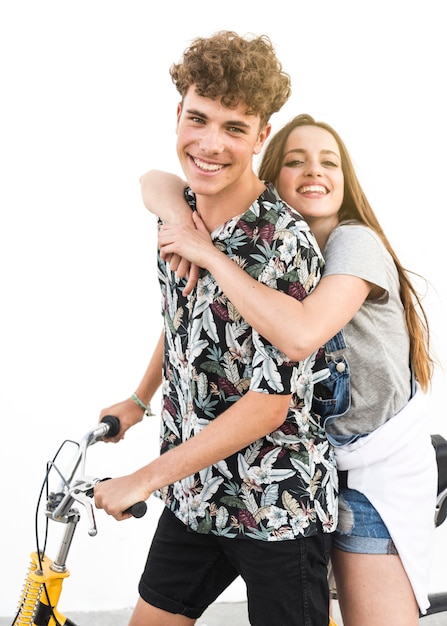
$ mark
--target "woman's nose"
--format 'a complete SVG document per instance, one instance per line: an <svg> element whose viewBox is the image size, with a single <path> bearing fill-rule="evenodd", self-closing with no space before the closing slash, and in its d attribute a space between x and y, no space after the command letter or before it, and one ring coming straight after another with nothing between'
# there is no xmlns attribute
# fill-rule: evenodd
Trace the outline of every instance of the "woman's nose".
<svg viewBox="0 0 447 626"><path fill-rule="evenodd" d="M311 176L320 176L321 174L321 167L319 161L309 161L307 165L306 171L306 175L310 177Z"/></svg>

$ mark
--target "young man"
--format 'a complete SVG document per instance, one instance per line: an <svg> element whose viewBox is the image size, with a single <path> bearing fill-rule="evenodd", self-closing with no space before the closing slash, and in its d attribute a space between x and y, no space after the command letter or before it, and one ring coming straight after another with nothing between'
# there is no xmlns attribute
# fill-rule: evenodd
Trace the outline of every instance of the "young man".
<svg viewBox="0 0 447 626"><path fill-rule="evenodd" d="M95 488L95 505L122 521L129 506L156 493L166 504L151 546L139 587L140 596L129 626L191 625L239 574L246 581L251 624L260 625L328 626L329 620L327 579L328 539L336 524L335 469L332 452L317 418L310 412L315 353L303 362L293 363L251 328L225 296L211 274L203 272L190 295L183 295L184 281L177 278L162 254L158 255L165 329L134 396L102 412L119 416L122 428L116 439L140 419L159 385L163 383L161 456L130 475L98 484ZM279 199L274 189L263 184L253 171L252 159L261 149L270 132L269 117L283 105L290 93L290 83L267 37L243 38L232 32L221 32L208 39L197 38L185 52L181 63L171 67L171 76L182 98L177 111L177 151L189 188L186 195L193 209L197 210L219 248L261 281L302 299L319 281L323 258L307 225Z"/></svg>

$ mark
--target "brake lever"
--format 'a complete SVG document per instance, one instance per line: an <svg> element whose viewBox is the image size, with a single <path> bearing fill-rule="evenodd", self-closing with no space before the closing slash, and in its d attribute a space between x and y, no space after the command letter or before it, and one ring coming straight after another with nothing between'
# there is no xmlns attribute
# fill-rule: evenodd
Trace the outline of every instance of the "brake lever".
<svg viewBox="0 0 447 626"><path fill-rule="evenodd" d="M93 487L86 485L81 489L74 487L71 491L72 498L84 506L90 523L90 527L88 531L89 536L96 536L97 532L97 529L94 511L92 501L87 492L90 490L93 492Z"/></svg>

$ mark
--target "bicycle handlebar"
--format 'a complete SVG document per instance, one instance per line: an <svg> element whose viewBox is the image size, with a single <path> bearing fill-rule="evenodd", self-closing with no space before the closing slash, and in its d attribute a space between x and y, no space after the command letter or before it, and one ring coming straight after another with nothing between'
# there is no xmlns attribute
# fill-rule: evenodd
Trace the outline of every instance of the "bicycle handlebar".
<svg viewBox="0 0 447 626"><path fill-rule="evenodd" d="M62 481L57 491L50 493L47 500L46 515L56 521L66 522L73 511L72 506L75 501L83 505L89 515L92 527L88 534L96 535L96 528L92 504L87 498L92 498L94 491L94 485L102 480L85 475L86 452L88 447L107 438L116 436L120 430L120 421L116 416L106 415L95 427L85 435L79 444L78 450L73 460L67 478L61 474ZM147 506L145 501L135 503L124 512L129 513L136 518L140 518L146 514ZM81 464L80 477L75 479L78 469Z"/></svg>
<svg viewBox="0 0 447 626"><path fill-rule="evenodd" d="M105 415L101 420L101 421L97 427L96 430L100 427L106 432L99 437L102 439L107 435L108 438L115 437L119 433L120 427L120 423L119 419L115 416L109 415Z"/></svg>
<svg viewBox="0 0 447 626"><path fill-rule="evenodd" d="M100 424L104 424L108 426L105 435L101 438L104 438L106 434L108 438L116 436L119 432L120 428L120 424L119 419L115 416L109 415L105 415L102 419ZM147 504L143 501L139 501L124 511L126 513L130 513L133 517L140 518L144 516L147 510Z"/></svg>

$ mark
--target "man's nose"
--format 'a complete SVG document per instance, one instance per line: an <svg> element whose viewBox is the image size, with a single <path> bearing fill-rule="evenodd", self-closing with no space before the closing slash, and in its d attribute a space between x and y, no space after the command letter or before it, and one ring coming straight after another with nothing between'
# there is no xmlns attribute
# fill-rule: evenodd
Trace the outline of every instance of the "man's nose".
<svg viewBox="0 0 447 626"><path fill-rule="evenodd" d="M200 146L202 150L208 154L217 154L223 150L223 143L222 136L219 130L210 126L208 126L204 131L201 137Z"/></svg>

